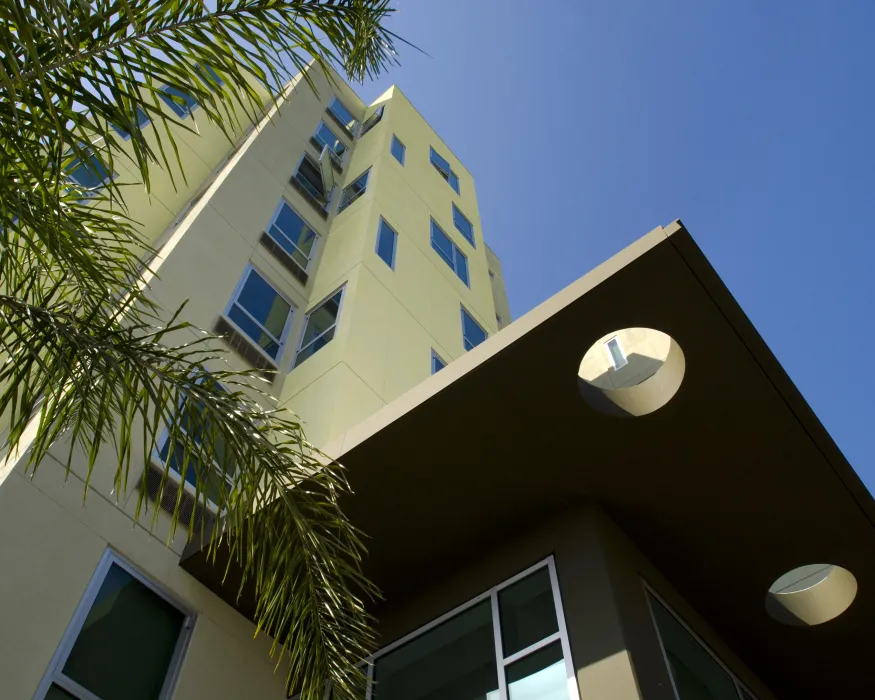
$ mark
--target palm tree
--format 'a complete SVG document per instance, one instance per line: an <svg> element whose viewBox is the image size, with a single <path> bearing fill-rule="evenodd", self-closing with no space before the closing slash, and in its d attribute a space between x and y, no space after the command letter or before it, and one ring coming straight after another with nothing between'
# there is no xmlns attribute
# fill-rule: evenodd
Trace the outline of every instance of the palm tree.
<svg viewBox="0 0 875 700"><path fill-rule="evenodd" d="M376 75L395 61L394 35L383 25L393 11L388 0L216 0L211 10L200 0L11 0L0 6L0 357L0 426L7 425L6 455L35 471L52 446L68 445L67 472L76 449L87 455L89 478L100 450L114 450L116 494L128 494L130 466L147 462L160 430L168 429L179 471L194 470L199 501L205 505L207 489L223 516L208 538L209 552L227 545L257 598L256 627L274 638L274 652L289 665L288 684L308 700L321 697L327 679L336 698L353 698L362 678L354 663L369 652L373 639L364 600L375 591L363 574L361 537L338 506L348 487L342 468L308 445L293 415L267 408L253 395L256 375L217 369L222 349L208 333L193 342L174 341L189 327L178 310L164 311L147 297L150 249L125 211L123 185L111 181L98 191L68 178L71 167L85 167L97 181L113 169L114 159L129 158L148 191L152 169L179 165L174 135L191 128L160 107L159 86L168 85L195 98L211 121L231 138L241 123L261 113L263 88L273 93L309 62L339 66L353 81ZM142 114L150 119L159 138L150 147L140 130ZM203 507L185 523L188 538L202 527ZM116 127L130 135L134 155L126 156ZM178 498L171 530L181 523ZM214 463L231 479L215 478ZM139 489L138 515L145 489Z"/></svg>

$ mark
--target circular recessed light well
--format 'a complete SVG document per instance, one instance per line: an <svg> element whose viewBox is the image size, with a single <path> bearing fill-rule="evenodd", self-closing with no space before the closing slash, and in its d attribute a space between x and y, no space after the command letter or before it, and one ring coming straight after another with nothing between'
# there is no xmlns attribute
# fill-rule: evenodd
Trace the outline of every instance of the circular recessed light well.
<svg viewBox="0 0 875 700"><path fill-rule="evenodd" d="M838 566L826 564L813 564L796 568L779 577L771 586L766 596L766 610L776 620L785 624L797 626L811 626L824 623L840 615L852 604L857 592L857 583L855 577L847 570Z"/></svg>
<svg viewBox="0 0 875 700"><path fill-rule="evenodd" d="M647 328L628 328L607 334L594 343L585 354L579 366L578 381L581 395L595 409L612 416L642 416L661 408L675 395L683 380L685 369L684 354L676 341L665 333Z"/></svg>

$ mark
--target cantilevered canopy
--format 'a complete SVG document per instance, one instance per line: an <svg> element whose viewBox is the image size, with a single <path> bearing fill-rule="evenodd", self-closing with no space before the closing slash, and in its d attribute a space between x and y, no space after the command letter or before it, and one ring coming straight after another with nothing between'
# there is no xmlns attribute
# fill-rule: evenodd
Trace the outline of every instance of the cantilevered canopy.
<svg viewBox="0 0 875 700"><path fill-rule="evenodd" d="M598 501L662 572L747 664L781 697L867 697L873 693L872 649L875 611L875 502L679 221L652 232L340 438L332 451L349 469L356 496L345 506L353 521L369 535L368 573L389 597L408 591L512 536L571 500L590 498ZM622 328L651 328L668 334L682 351L680 366L654 378L674 394L655 411L638 416L608 415L583 398L577 382L580 360L594 341ZM782 625L765 612L765 594L774 580L794 567L821 561L850 570L859 585L856 600L844 613L824 624L808 628ZM196 551L182 562L187 569L230 602L236 591L221 588L222 565L210 568ZM660 391L651 380L646 391Z"/></svg>

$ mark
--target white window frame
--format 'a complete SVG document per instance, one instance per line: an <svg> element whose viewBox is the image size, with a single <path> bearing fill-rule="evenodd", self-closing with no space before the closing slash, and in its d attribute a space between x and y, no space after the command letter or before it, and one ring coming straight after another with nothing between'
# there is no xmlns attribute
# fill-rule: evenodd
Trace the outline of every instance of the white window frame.
<svg viewBox="0 0 875 700"><path fill-rule="evenodd" d="M324 120L320 119L319 124L315 130L312 138L318 143L324 147L327 146L330 155L337 164L342 168L344 160L351 149L341 140ZM331 145L324 142L324 141L319 135L320 126L323 126L335 137L336 141L340 143L345 147L342 155L338 154L331 146Z"/></svg>
<svg viewBox="0 0 875 700"><path fill-rule="evenodd" d="M448 363L432 348L430 358L431 363L430 368L432 377L438 372L446 367ZM439 362L443 365L439 370L435 370L434 365L436 359Z"/></svg>
<svg viewBox="0 0 875 700"><path fill-rule="evenodd" d="M612 370L616 371L624 367L628 364L628 357L621 344L618 336L614 336L605 342L605 348L611 363ZM617 363L610 348L610 343L614 343L623 359L622 364L617 364Z"/></svg>
<svg viewBox="0 0 875 700"><path fill-rule="evenodd" d="M378 106L371 115L367 117L361 122L357 137L357 138L361 138L372 130L382 120L385 108L385 103Z"/></svg>
<svg viewBox="0 0 875 700"><path fill-rule="evenodd" d="M251 345L267 359L274 367L278 367L281 363L289 333L293 325L296 308L290 299L278 289L270 277L262 272L250 262L246 266L222 315L224 319L249 341ZM289 304L290 308L283 331L279 340L274 336L241 305L237 305L250 319L279 344L276 358L272 357L261 348L248 334L233 321L229 314L230 310L235 303L246 281L253 272L261 277L281 298Z"/></svg>
<svg viewBox="0 0 875 700"><path fill-rule="evenodd" d="M380 259L384 262L386 262L379 253L381 235L383 226L389 229L393 235L393 239L391 261L386 264L394 271L396 262L397 250L398 234L396 230L393 226L389 225L387 221L381 216L379 219L375 248L375 252Z"/></svg>
<svg viewBox="0 0 875 700"><path fill-rule="evenodd" d="M686 622L646 580L642 578L641 582L645 593L648 609L657 638L665 667L671 683L672 690L676 700L679 700L679 695L666 651L653 608L653 600L657 601L687 632L693 639L727 674L734 684L739 700L744 700L744 692L753 700L758 698L719 657L711 648Z"/></svg>
<svg viewBox="0 0 875 700"><path fill-rule="evenodd" d="M196 616L194 611L152 580L148 576L111 549L107 548L102 556L64 635L34 696L35 700L43 700L51 685L57 685L81 700L101 700L101 698L62 674L63 668L81 631L83 625L110 568L114 564L118 565L154 593L180 611L185 616L182 629L168 667L168 671L158 700L167 700L172 696L179 674L184 656L191 638Z"/></svg>
<svg viewBox="0 0 875 700"><path fill-rule="evenodd" d="M393 133L392 137L392 141L390 143L390 153L393 157L402 167L405 165L406 155L406 145ZM393 145L396 141L401 147L401 158L399 159L397 158L392 150Z"/></svg>
<svg viewBox="0 0 875 700"><path fill-rule="evenodd" d="M309 310L305 316L293 362L292 369L298 367L298 358L302 350L315 342L322 337L332 329L337 329L342 312L348 283L344 282L342 286L336 288L322 299ZM311 315L339 292L341 292L341 297L338 305L338 309L334 324L308 342L306 346L302 346ZM335 334L332 340L338 336L335 330Z"/></svg>
<svg viewBox="0 0 875 700"><path fill-rule="evenodd" d="M337 95L333 95L332 100L329 102L328 109L342 124L342 116L335 111L334 106L335 102L339 103L344 110L352 117L353 123L350 125L346 125L346 127L351 133L355 134L355 131L360 122L356 119L350 110L346 106L346 105Z"/></svg>
<svg viewBox="0 0 875 700"><path fill-rule="evenodd" d="M151 455L152 462L158 468L165 470L164 460L159 455L169 438L169 427L164 427L160 439L156 442ZM197 490L177 470L170 466L166 471L169 477L193 496L197 496ZM222 476L230 489L234 487L234 476L224 471L214 458L213 462L217 475ZM208 498L204 498L207 508L214 513L219 513L219 506ZM186 396L181 398L176 409L177 415L182 408L183 402L190 398ZM221 382L217 382L223 390L229 391ZM168 461L172 455L168 450ZM187 432L180 426L181 432Z"/></svg>
<svg viewBox="0 0 875 700"><path fill-rule="evenodd" d="M370 167L369 167L354 178L341 190L337 213L338 215L351 206L355 201L366 193L370 182ZM365 178L365 183L363 188L344 204L343 197L345 192L363 177Z"/></svg>
<svg viewBox="0 0 875 700"><path fill-rule="evenodd" d="M287 237L286 240L302 255L307 259L307 265L303 268L304 272L308 272L318 250L321 238L320 234L316 230L309 222L285 197L281 197L280 201L274 211L269 222L263 231L283 249L283 244L272 234L271 230L275 223L284 205L288 206L301 220L310 230L315 235L315 239L309 255L298 247L296 243ZM289 256L299 267L301 267L293 257Z"/></svg>
<svg viewBox="0 0 875 700"><path fill-rule="evenodd" d="M488 340L489 336L488 332L465 307L463 304L460 307L461 335L465 352L469 352L475 348ZM475 324L484 332L484 340L476 345L474 345L469 349L465 347L465 342L467 339L465 333L465 317L466 313L470 317Z"/></svg>
<svg viewBox="0 0 875 700"><path fill-rule="evenodd" d="M300 159L293 173L292 177L297 180L297 178L301 165L305 160L309 160L311 165L318 171L320 170L319 163L311 156L305 152ZM323 208L326 213L330 211L331 206L333 202L334 194L337 189L336 183L325 195L326 199ZM320 201L318 197L308 190L307 191L315 200ZM298 181L305 190L306 187ZM325 183L322 183L324 189Z"/></svg>
<svg viewBox="0 0 875 700"><path fill-rule="evenodd" d="M461 196L460 189L460 184L458 176L452 169L448 159L444 158L433 146L430 146L430 162L457 195ZM449 172L445 172L432 158L432 154L436 155L448 164ZM454 178L459 188L453 186L451 181Z"/></svg>
<svg viewBox="0 0 875 700"><path fill-rule="evenodd" d="M454 227L471 246L476 249L476 236L473 224L455 203L452 203L453 217ZM467 222L471 230L471 239L469 239L456 223L456 219L455 215L456 213Z"/></svg>
<svg viewBox="0 0 875 700"><path fill-rule="evenodd" d="M440 259L451 268L459 280L470 289L470 272L469 259L461 250L457 244L453 240L433 218L431 218L430 239L430 244L433 251L438 254ZM439 230L451 244L453 248L453 265L449 265L445 259L438 253L434 243L434 231L435 227ZM458 262L459 257L464 258L467 281L462 278L458 270L459 263Z"/></svg>
<svg viewBox="0 0 875 700"><path fill-rule="evenodd" d="M509 700L506 681L506 668L515 662L559 640L562 649L566 672L567 686L570 700L580 700L580 696L566 628L564 613L555 565L554 556L550 556L439 617L381 649L366 659L368 680L366 700L372 700L374 664L382 656L407 643L485 600L491 600L495 655L499 687L499 700ZM501 591L545 567L548 569L558 627L557 632L507 657L503 657L498 595Z"/></svg>

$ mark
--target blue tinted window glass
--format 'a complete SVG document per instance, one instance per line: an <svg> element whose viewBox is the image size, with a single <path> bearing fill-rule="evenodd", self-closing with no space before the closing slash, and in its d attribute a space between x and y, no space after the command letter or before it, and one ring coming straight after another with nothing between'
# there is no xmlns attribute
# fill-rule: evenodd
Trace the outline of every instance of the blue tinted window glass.
<svg viewBox="0 0 875 700"><path fill-rule="evenodd" d="M450 177L451 170L449 162L436 152L433 147L430 147L430 159L432 164L446 177Z"/></svg>
<svg viewBox="0 0 875 700"><path fill-rule="evenodd" d="M455 270L460 279L468 286L470 286L469 282L467 258L466 258L457 247L455 250L456 254L456 265Z"/></svg>
<svg viewBox="0 0 875 700"><path fill-rule="evenodd" d="M433 220L431 223L431 241L433 249L442 257L449 266L455 270L454 247L451 241L441 229L440 229Z"/></svg>
<svg viewBox="0 0 875 700"><path fill-rule="evenodd" d="M393 135L391 146L391 153L400 164L404 166L405 154L405 147L401 141L395 136Z"/></svg>
<svg viewBox="0 0 875 700"><path fill-rule="evenodd" d="M337 97L334 97L329 107L330 111L350 130L355 126L356 120L350 112L340 101Z"/></svg>
<svg viewBox="0 0 875 700"><path fill-rule="evenodd" d="M346 149L346 147L324 122L321 122L313 138L322 145L326 146L338 156L342 156Z"/></svg>
<svg viewBox="0 0 875 700"><path fill-rule="evenodd" d="M177 116L181 118L185 118L190 115L193 110L198 104L191 95L171 86L165 86L161 88L162 98Z"/></svg>
<svg viewBox="0 0 875 700"><path fill-rule="evenodd" d="M463 307L462 315L463 344L466 350L470 350L481 343L486 339L487 335L483 329L470 315Z"/></svg>
<svg viewBox="0 0 875 700"><path fill-rule="evenodd" d="M110 172L101 162L97 155L93 154L87 158L87 164L78 158L76 158L64 169L68 176L83 188L92 189L98 188L110 179Z"/></svg>
<svg viewBox="0 0 875 700"><path fill-rule="evenodd" d="M150 121L149 117L143 109L138 106L136 111L137 123L140 128L144 128ZM115 124L111 124L112 128L124 139L130 138L130 133L121 127Z"/></svg>
<svg viewBox="0 0 875 700"><path fill-rule="evenodd" d="M458 176L453 172L451 171L448 181L450 185L457 194L460 194L460 188Z"/></svg>
<svg viewBox="0 0 875 700"><path fill-rule="evenodd" d="M434 374L444 368L447 364L432 350L431 361L432 359L431 368L431 373Z"/></svg>
<svg viewBox="0 0 875 700"><path fill-rule="evenodd" d="M328 343L334 336L342 298L343 288L330 298L314 309L308 316L301 342L301 346L296 359L297 364L308 358Z"/></svg>
<svg viewBox="0 0 875 700"><path fill-rule="evenodd" d="M379 257L384 260L389 267L394 269L395 255L397 236L396 232L381 219L380 220L376 251Z"/></svg>
<svg viewBox="0 0 875 700"><path fill-rule="evenodd" d="M211 66L202 64L198 64L196 68L203 78L208 82L213 81L217 86L221 86L224 84L221 78Z"/></svg>
<svg viewBox="0 0 875 700"><path fill-rule="evenodd" d="M473 227L469 220L465 217L457 207L453 203L453 218L455 226L466 239L474 246L475 243Z"/></svg>
<svg viewBox="0 0 875 700"><path fill-rule="evenodd" d="M366 172L349 185L343 190L338 210L338 214L365 192L367 186L369 171Z"/></svg>
<svg viewBox="0 0 875 700"><path fill-rule="evenodd" d="M228 311L229 318L272 358L276 359L279 353L283 335L291 309L291 305L277 293L265 279L254 270L250 270L247 278L234 302Z"/></svg>
<svg viewBox="0 0 875 700"><path fill-rule="evenodd" d="M317 237L315 233L287 203L283 202L275 219L268 231L271 236L305 271L310 261L313 247Z"/></svg>

